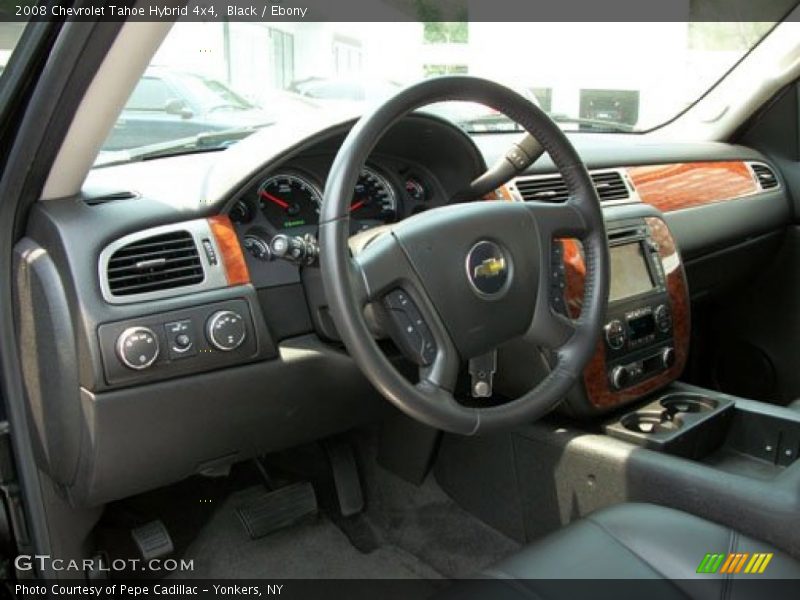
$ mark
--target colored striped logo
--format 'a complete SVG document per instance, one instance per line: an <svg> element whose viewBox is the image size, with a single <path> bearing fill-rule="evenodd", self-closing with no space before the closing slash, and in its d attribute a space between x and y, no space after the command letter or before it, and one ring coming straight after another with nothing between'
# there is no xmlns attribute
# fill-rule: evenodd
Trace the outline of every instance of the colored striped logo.
<svg viewBox="0 0 800 600"><path fill-rule="evenodd" d="M710 553L705 555L698 567L696 572L704 574L760 574L764 572L773 557L773 553L742 553L714 554Z"/></svg>

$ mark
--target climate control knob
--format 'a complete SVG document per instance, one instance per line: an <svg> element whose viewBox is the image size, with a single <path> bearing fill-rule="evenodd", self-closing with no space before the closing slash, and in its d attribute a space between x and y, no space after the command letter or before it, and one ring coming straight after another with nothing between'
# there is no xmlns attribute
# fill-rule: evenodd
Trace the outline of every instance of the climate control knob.
<svg viewBox="0 0 800 600"><path fill-rule="evenodd" d="M125 329L117 339L116 351L119 359L126 367L136 370L142 370L151 366L157 359L159 355L159 345L157 336L151 329L141 326Z"/></svg>
<svg viewBox="0 0 800 600"><path fill-rule="evenodd" d="M662 364L664 369L668 369L672 367L675 363L675 350L671 347L667 347L662 350L661 354L661 358Z"/></svg>
<svg viewBox="0 0 800 600"><path fill-rule="evenodd" d="M631 377L630 373L626 367L618 366L613 368L610 374L610 379L612 384L615 389L619 390L625 387L630 383Z"/></svg>
<svg viewBox="0 0 800 600"><path fill-rule="evenodd" d="M236 349L244 342L246 335L246 327L245 322L242 316L234 311L226 310L221 310L211 315L208 320L206 326L206 331L209 342L217 349L223 351L231 351Z"/></svg>

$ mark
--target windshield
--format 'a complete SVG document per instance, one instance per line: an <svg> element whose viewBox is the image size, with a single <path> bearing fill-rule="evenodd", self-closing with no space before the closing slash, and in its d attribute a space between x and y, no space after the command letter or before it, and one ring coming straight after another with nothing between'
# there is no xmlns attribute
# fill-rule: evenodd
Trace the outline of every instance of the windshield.
<svg viewBox="0 0 800 600"><path fill-rule="evenodd" d="M136 156L136 151L156 144L161 150L180 139L182 151L192 150L186 140L199 135L219 146L235 143L243 133L279 122L300 122L311 112L345 108L358 112L408 85L426 78L450 74L467 74L490 78L510 87L537 104L565 129L595 132L640 132L660 126L694 103L770 31L773 22L559 23L423 22L369 23L208 23L176 23L153 60L103 147L104 154ZM514 130L514 125L497 112L479 105L448 103L427 108L471 132Z"/></svg>

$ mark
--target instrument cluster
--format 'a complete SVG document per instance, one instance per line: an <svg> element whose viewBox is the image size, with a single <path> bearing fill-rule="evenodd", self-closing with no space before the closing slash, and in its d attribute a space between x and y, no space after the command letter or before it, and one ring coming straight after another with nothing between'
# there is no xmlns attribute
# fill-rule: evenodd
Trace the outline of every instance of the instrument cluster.
<svg viewBox="0 0 800 600"><path fill-rule="evenodd" d="M228 212L240 235L244 249L254 258L267 261L275 258L276 249L283 250L288 241L296 245L299 239L314 240L317 233L323 194L321 181L310 170L293 165L265 175L238 198ZM434 195L429 177L407 167L396 171L367 164L362 170L354 188L350 204L350 220L352 233L395 222L428 208Z"/></svg>

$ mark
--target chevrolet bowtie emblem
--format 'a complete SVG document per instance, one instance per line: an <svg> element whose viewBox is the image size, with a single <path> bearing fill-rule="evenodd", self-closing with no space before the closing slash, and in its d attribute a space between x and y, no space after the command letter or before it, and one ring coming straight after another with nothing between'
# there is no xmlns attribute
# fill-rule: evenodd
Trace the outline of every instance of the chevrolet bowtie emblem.
<svg viewBox="0 0 800 600"><path fill-rule="evenodd" d="M509 253L497 243L489 240L478 241L471 249L466 256L466 276L472 289L482 298L487 299L499 297L508 289L513 275L513 266Z"/></svg>
<svg viewBox="0 0 800 600"><path fill-rule="evenodd" d="M505 259L501 257L499 258L492 257L484 260L478 265L474 267L474 272L473 276L476 280L481 277L495 277L501 274L505 270L506 266Z"/></svg>

